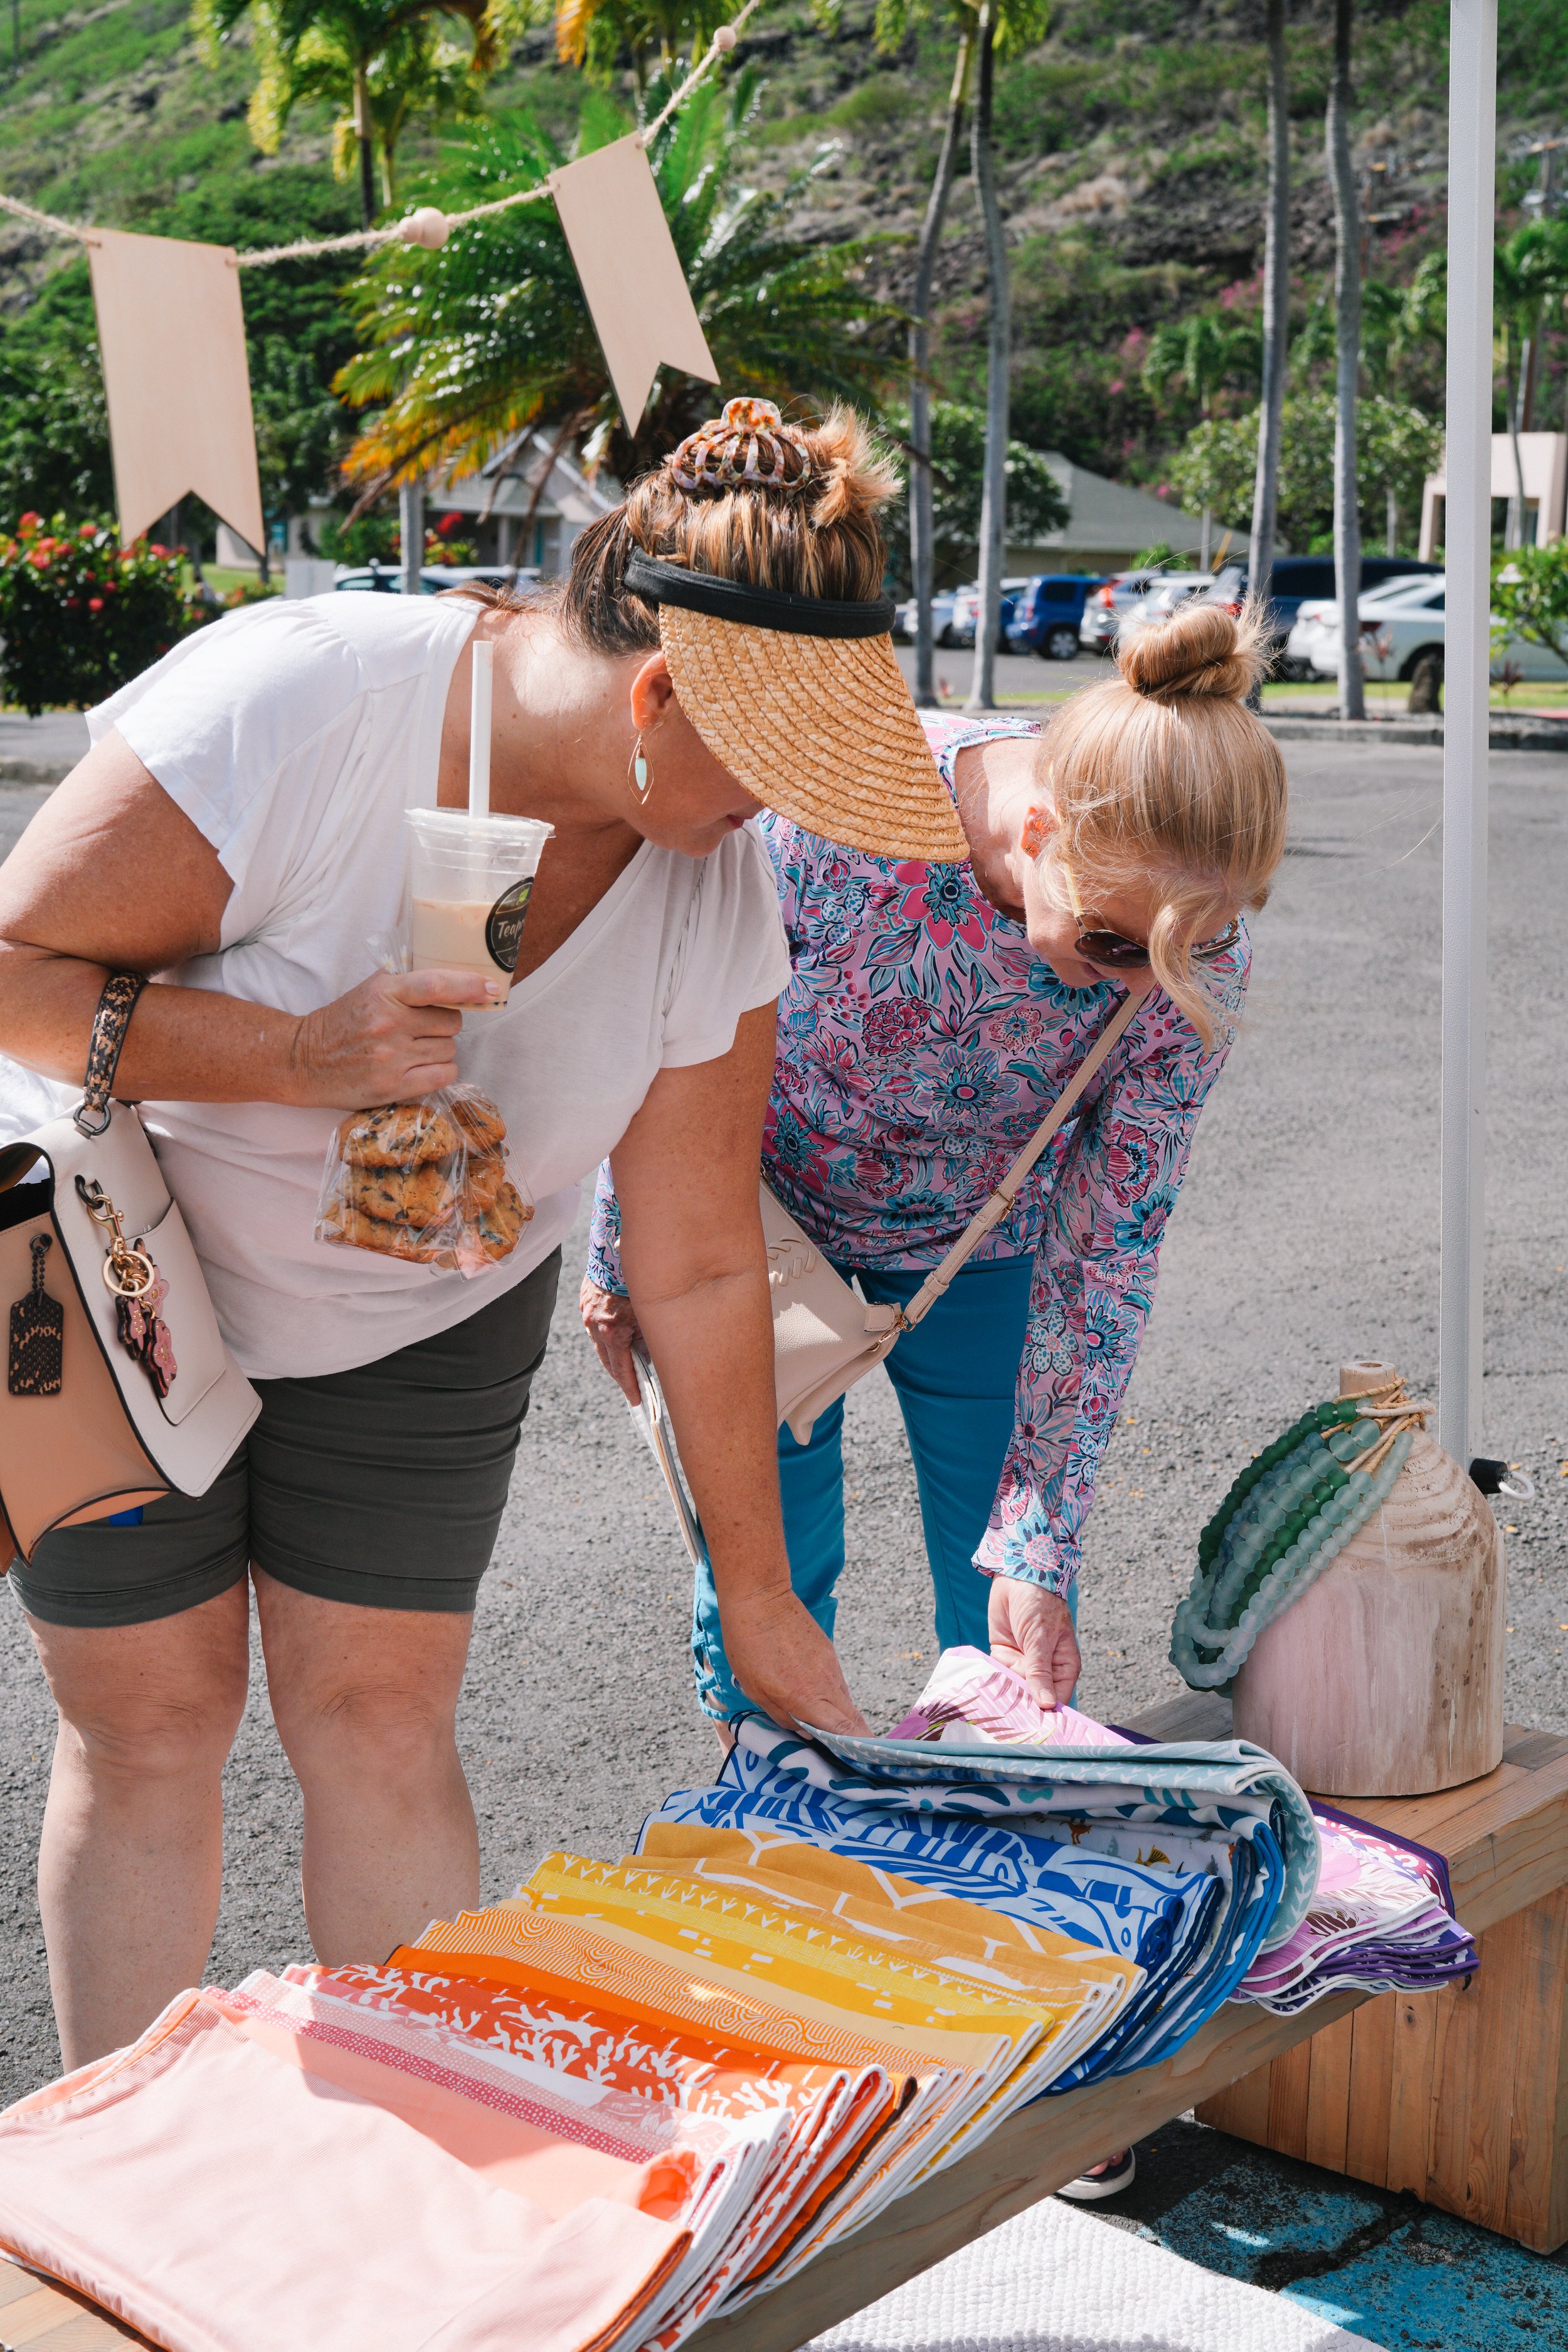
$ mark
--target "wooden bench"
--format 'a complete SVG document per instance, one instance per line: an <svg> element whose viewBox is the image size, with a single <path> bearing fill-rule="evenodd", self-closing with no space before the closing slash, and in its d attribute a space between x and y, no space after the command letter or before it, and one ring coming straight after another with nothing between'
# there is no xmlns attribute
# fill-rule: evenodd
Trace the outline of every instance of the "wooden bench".
<svg viewBox="0 0 1568 2352"><path fill-rule="evenodd" d="M1510 1729L1501 1767L1487 1778L1432 1798L1348 1804L1342 1807L1444 1853L1462 1924L1481 1937L1482 1968L1468 1986L1415 1996L1340 1996L1288 2020L1244 2004L1228 2004L1173 2059L1131 2075L1034 2104L1010 2119L973 2157L922 2185L856 2236L826 2252L795 2280L733 2317L711 2322L689 2340L690 2352L796 2352L795 2348L1058 2189L1090 2164L1192 2109L1220 2129L1358 2179L1412 2193L1546 2253L1568 2241L1568 1738ZM139 2338L26 2273L0 2271L0 2344L46 2352L104 2352ZM1135 1727L1158 1738L1226 1738L1230 1725L1226 1702L1189 1695L1135 1718Z"/></svg>

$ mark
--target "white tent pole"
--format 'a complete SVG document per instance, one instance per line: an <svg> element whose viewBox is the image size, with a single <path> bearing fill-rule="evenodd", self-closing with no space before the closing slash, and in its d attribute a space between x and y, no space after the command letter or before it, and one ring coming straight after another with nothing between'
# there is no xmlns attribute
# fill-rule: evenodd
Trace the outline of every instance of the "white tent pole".
<svg viewBox="0 0 1568 2352"><path fill-rule="evenodd" d="M1479 1449L1481 1417L1486 1028L1492 318L1498 0L1450 0L1446 562L1447 566L1442 972L1441 1167L1438 1435L1445 1449L1467 1465Z"/></svg>

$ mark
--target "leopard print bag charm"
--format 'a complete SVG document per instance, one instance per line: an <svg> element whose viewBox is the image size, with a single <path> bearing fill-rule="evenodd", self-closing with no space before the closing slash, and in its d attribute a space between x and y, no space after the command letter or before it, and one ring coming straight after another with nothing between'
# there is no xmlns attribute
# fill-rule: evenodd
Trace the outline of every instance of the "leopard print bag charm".
<svg viewBox="0 0 1568 2352"><path fill-rule="evenodd" d="M50 1236L38 1233L31 1241L32 1282L29 1293L13 1304L10 1311L7 1390L12 1397L47 1397L60 1394L63 1382L64 1308L45 1288L45 1260L53 1242Z"/></svg>

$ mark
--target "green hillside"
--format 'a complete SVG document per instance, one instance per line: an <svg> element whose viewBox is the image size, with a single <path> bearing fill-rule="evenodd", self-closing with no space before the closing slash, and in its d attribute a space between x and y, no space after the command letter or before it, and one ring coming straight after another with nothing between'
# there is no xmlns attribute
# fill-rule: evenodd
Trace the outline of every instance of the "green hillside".
<svg viewBox="0 0 1568 2352"><path fill-rule="evenodd" d="M1015 282L1015 431L1105 471L1152 482L1197 413L1180 393L1152 401L1138 379L1142 340L1160 320L1213 303L1255 310L1261 253L1261 7L1243 0L1063 0L1045 42L1000 68L997 133ZM252 65L243 32L213 68L197 55L184 0L116 0L89 7L19 0L20 56L0 95L0 188L72 217L247 244L355 226L353 191L331 178L326 112L302 109L275 159L256 153L244 118ZM837 149L798 228L815 240L874 236L883 291L904 295L951 69L951 41L928 26L889 57L876 48L868 0L847 0L831 30L800 0L779 0L754 17L740 48L767 77L752 158L759 181L773 184L829 142ZM0 232L0 507L107 502L85 271L73 250L9 220ZM1360 154L1369 173L1368 275L1400 284L1443 238L1447 0L1363 7L1357 32ZM269 497L293 504L312 462L328 467L342 436L325 385L353 342L335 293L342 263L248 275L245 285ZM1568 125L1568 12L1558 0L1502 0L1500 204L1506 226L1537 173L1530 141ZM1328 11L1318 0L1294 9L1291 47L1297 172L1292 246L1299 315L1305 320L1331 266L1331 227L1321 152ZM975 392L984 343L985 275L968 176L959 182L940 268L939 374L958 397ZM548 26L522 38L486 94L490 109L522 107L569 137L583 77L557 64ZM1431 407L1441 396L1436 347L1402 361L1398 393ZM1568 352L1560 335L1548 353L1541 421L1563 415ZM410 139L399 159L409 192L439 142Z"/></svg>

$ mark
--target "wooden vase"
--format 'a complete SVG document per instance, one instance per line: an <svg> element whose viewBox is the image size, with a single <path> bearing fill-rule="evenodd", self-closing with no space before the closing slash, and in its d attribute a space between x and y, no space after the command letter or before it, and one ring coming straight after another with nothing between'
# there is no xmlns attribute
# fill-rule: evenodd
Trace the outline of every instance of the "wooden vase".
<svg viewBox="0 0 1568 2352"><path fill-rule="evenodd" d="M1381 1509L1291 1607L1264 1630L1237 1677L1233 1696L1234 1731L1277 1755L1306 1790L1323 1796L1372 1797L1420 1796L1492 1772L1502 1759L1505 1572L1502 1532L1487 1501L1458 1464L1418 1431L1401 1475ZM1365 1393L1389 1368L1355 1365L1342 1373L1342 1394Z"/></svg>

